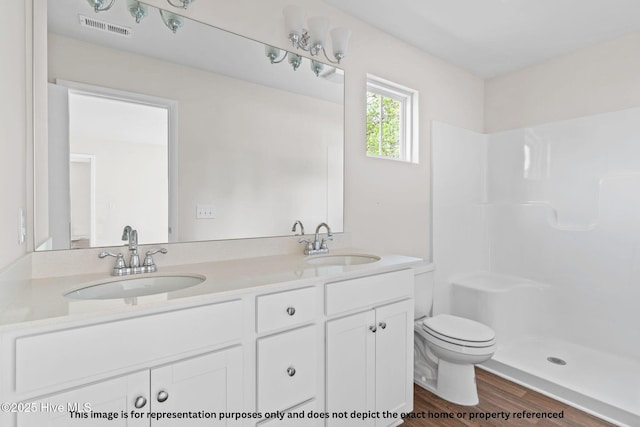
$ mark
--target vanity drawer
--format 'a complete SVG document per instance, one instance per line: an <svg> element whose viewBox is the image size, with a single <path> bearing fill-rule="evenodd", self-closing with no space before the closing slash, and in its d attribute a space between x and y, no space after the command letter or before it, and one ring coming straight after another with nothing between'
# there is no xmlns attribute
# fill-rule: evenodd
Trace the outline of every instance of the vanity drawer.
<svg viewBox="0 0 640 427"><path fill-rule="evenodd" d="M326 315L332 315L360 308L371 306L393 300L412 296L414 289L414 273L412 269L397 271L325 284L326 297L325 302Z"/></svg>
<svg viewBox="0 0 640 427"><path fill-rule="evenodd" d="M16 392L24 392L75 381L106 373L118 374L118 370L150 364L159 359L240 340L242 335L242 300L236 300L227 302L179 310L158 314L23 337L16 339Z"/></svg>
<svg viewBox="0 0 640 427"><path fill-rule="evenodd" d="M313 325L258 340L257 386L258 406L258 411L262 412L284 410L314 397L316 391L317 359L317 327Z"/></svg>
<svg viewBox="0 0 640 427"><path fill-rule="evenodd" d="M314 320L316 307L316 287L310 287L296 290L283 292L267 295L257 297L257 302L256 329L258 333L273 331L284 328L300 325Z"/></svg>

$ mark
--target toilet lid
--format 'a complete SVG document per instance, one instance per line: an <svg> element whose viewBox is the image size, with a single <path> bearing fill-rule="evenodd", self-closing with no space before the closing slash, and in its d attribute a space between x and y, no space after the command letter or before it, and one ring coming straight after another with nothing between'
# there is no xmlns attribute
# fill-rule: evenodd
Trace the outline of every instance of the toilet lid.
<svg viewBox="0 0 640 427"><path fill-rule="evenodd" d="M424 320L423 325L424 329L433 333L445 339L449 338L455 340L473 343L486 343L495 340L495 332L487 326L478 322L468 319L456 316L445 314L441 314Z"/></svg>

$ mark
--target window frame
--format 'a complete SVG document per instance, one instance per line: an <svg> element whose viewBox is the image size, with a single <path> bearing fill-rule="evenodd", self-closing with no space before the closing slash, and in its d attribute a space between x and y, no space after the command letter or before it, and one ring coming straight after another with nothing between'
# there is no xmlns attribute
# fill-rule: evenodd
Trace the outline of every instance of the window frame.
<svg viewBox="0 0 640 427"><path fill-rule="evenodd" d="M400 102L400 127L399 156L398 158L387 156L380 154L370 154L367 149L366 156L374 158L401 161L412 163L419 163L418 118L418 91L376 76L371 74L367 74L366 87L366 94L373 93Z"/></svg>

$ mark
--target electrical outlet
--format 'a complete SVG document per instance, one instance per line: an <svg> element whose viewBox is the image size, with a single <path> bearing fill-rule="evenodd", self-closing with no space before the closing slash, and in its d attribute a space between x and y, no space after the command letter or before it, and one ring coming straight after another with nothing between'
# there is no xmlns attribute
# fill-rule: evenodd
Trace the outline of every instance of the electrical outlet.
<svg viewBox="0 0 640 427"><path fill-rule="evenodd" d="M213 205L209 204L198 204L197 207L196 218L199 219L214 219L215 217L215 208Z"/></svg>

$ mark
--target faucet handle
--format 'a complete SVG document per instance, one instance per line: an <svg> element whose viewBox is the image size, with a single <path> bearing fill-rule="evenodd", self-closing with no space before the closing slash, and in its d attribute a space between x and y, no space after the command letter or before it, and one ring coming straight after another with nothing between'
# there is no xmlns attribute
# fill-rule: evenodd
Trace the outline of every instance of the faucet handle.
<svg viewBox="0 0 640 427"><path fill-rule="evenodd" d="M307 255L309 255L313 249L313 243L311 240L303 238L298 239L298 243L305 243L306 245L304 253Z"/></svg>
<svg viewBox="0 0 640 427"><path fill-rule="evenodd" d="M333 240L333 236L334 235L330 234L325 237L327 238L322 238L320 248L321 249L325 250L324 249L328 250L327 244L327 240Z"/></svg>
<svg viewBox="0 0 640 427"><path fill-rule="evenodd" d="M99 254L99 258L104 258L108 256L116 257L116 261L113 270L113 275L123 275L126 270L126 265L124 261L124 257L122 253L115 254L113 253L104 251Z"/></svg>
<svg viewBox="0 0 640 427"><path fill-rule="evenodd" d="M110 252L102 251L98 256L100 259L104 258L108 256L116 257L116 268L120 268L120 267L124 268L124 257L122 253L115 254Z"/></svg>
<svg viewBox="0 0 640 427"><path fill-rule="evenodd" d="M154 261L152 257L153 254L160 253L165 254L168 252L167 249L163 248L157 248L159 249L154 249L146 252L146 255L143 262L143 267L146 272L156 272L157 268Z"/></svg>
<svg viewBox="0 0 640 427"><path fill-rule="evenodd" d="M157 253L160 253L165 254L169 251L165 248L158 248L146 252L146 256L149 257Z"/></svg>

